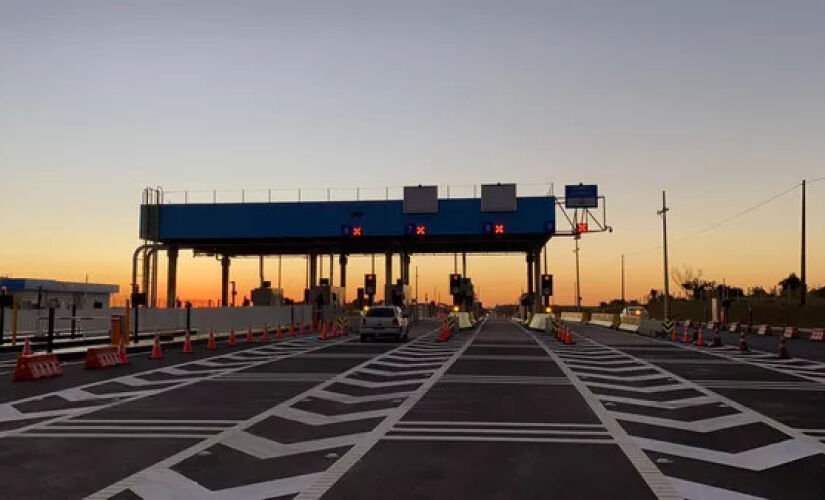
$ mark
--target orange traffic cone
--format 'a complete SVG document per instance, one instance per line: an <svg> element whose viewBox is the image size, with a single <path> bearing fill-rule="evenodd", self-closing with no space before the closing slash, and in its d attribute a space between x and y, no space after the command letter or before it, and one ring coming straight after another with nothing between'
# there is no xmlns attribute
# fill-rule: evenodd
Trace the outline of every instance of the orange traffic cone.
<svg viewBox="0 0 825 500"><path fill-rule="evenodd" d="M276 331L276 337L277 339L281 339L282 337L282 329L280 323Z"/></svg>
<svg viewBox="0 0 825 500"><path fill-rule="evenodd" d="M159 337L157 334L154 339L154 343L150 358L151 359L162 359L164 356L161 347Z"/></svg>
<svg viewBox="0 0 825 500"><path fill-rule="evenodd" d="M236 337L234 329L234 327L231 327L230 334L228 340L228 346L232 347L236 345Z"/></svg>
<svg viewBox="0 0 825 500"><path fill-rule="evenodd" d="M691 343L691 340L689 332L689 326L688 322L685 322L684 329L683 337L682 339L682 343Z"/></svg>
<svg viewBox="0 0 825 500"><path fill-rule="evenodd" d="M217 346L216 347L216 343L213 331L210 331L209 338L207 344L207 350L215 350Z"/></svg>
<svg viewBox="0 0 825 500"><path fill-rule="evenodd" d="M316 330L316 324L312 321L310 321L309 324L308 329L308 333L311 334L315 332Z"/></svg>
<svg viewBox="0 0 825 500"><path fill-rule="evenodd" d="M739 350L742 351L747 351L749 350L747 341L746 337L746 333L744 329L742 329L740 333L740 339Z"/></svg>
<svg viewBox="0 0 825 500"><path fill-rule="evenodd" d="M290 337L294 337L295 335L294 324L292 323L290 323L288 332L288 336Z"/></svg>
<svg viewBox="0 0 825 500"><path fill-rule="evenodd" d="M128 359L126 349L124 344L121 344L119 348L118 356L120 364L128 364L130 363Z"/></svg>
<svg viewBox="0 0 825 500"><path fill-rule="evenodd" d="M193 350L191 340L190 332L188 331L187 331L185 336L185 340L183 346L183 353L193 353Z"/></svg>
<svg viewBox="0 0 825 500"><path fill-rule="evenodd" d="M265 323L263 330L262 340L265 341L270 341L271 339L268 328L268 327Z"/></svg>
<svg viewBox="0 0 825 500"><path fill-rule="evenodd" d="M703 327L698 324L696 326L696 345L700 347L701 347L705 346L705 342L703 333L704 329Z"/></svg>
<svg viewBox="0 0 825 500"><path fill-rule="evenodd" d="M249 342L254 342L254 337L250 326L248 330L246 338L246 342L251 343Z"/></svg>
<svg viewBox="0 0 825 500"><path fill-rule="evenodd" d="M672 327L671 340L673 342L678 342L679 340L677 325L673 323Z"/></svg>
<svg viewBox="0 0 825 500"><path fill-rule="evenodd" d="M25 356L28 356L32 354L31 346L30 341L27 337L24 343L23 349L21 354Z"/></svg>
<svg viewBox="0 0 825 500"><path fill-rule="evenodd" d="M321 326L321 333L320 340L324 341L328 339L326 325L326 323L322 323Z"/></svg>

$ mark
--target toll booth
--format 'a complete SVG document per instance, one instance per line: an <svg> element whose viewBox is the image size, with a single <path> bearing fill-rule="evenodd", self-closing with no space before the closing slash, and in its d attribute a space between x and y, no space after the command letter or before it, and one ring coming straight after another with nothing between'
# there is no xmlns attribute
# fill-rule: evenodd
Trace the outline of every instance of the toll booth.
<svg viewBox="0 0 825 500"><path fill-rule="evenodd" d="M391 284L385 285L385 296L390 297L390 305L406 308L410 305L410 289L409 285L404 285L400 280L395 284Z"/></svg>
<svg viewBox="0 0 825 500"><path fill-rule="evenodd" d="M320 285L312 287L307 291L306 298L306 303L318 308L330 306L335 307L341 307L343 304L343 295L344 289L340 287L331 286L324 282L328 281L322 279Z"/></svg>
<svg viewBox="0 0 825 500"><path fill-rule="evenodd" d="M264 281L259 288L252 289L250 293L251 299L253 306L275 306L283 304L283 289L271 287L271 282L267 281Z"/></svg>

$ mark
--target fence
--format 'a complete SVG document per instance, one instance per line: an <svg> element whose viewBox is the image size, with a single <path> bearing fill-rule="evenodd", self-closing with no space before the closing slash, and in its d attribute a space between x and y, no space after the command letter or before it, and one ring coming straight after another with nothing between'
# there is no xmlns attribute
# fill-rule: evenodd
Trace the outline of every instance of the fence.
<svg viewBox="0 0 825 500"><path fill-rule="evenodd" d="M284 325L291 322L301 322L306 323L311 320L312 307L303 305L291 305L291 306L191 309L190 328L205 332L213 329L217 332L225 332L231 328L244 329L250 326L259 328L265 324L272 326ZM147 332L181 330L186 328L187 309L164 309L142 308L138 310L139 332ZM77 337L88 337L108 334L111 326L111 315L126 315L125 308L78 310L75 317L75 332ZM19 337L45 333L47 328L47 310L18 310L17 333ZM55 335L68 335L71 331L71 314L56 316ZM12 311L7 309L3 329L5 341L9 341L12 330ZM128 329L133 332L134 324L134 316ZM129 315L135 314L133 309Z"/></svg>

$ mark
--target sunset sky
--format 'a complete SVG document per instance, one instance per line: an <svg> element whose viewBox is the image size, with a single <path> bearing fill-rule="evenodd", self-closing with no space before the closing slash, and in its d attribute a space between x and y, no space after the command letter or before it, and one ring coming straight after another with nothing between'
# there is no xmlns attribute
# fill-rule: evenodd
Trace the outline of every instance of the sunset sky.
<svg viewBox="0 0 825 500"><path fill-rule="evenodd" d="M128 290L131 252L138 244L138 208L142 188L149 185L172 190L221 190L228 198L242 189L400 186L412 184L471 185L487 182L548 183L596 183L607 198L611 234L590 234L581 240L582 295L586 305L620 296L620 255L626 253L627 297L637 298L662 285L661 220L657 215L663 188L668 192L671 265L702 268L705 278L740 286L770 286L799 268L800 194L798 188L747 214L696 236L692 235L808 179L825 178L825 4L821 1L406 1L0 1L0 275L114 283ZM469 256L468 270L486 304L513 302L526 284L523 255ZM825 286L825 179L808 187L808 279L810 286ZM185 252L180 256L178 293L182 299L217 299L220 294L220 263ZM574 301L573 240L553 239L549 246L550 271L556 276L556 304ZM435 289L445 298L452 256L413 257L412 269L418 268L420 300ZM286 295L298 298L304 285L305 260L293 257L283 260ZM257 282L256 260L235 260L231 270L242 298ZM352 257L349 278L359 282L369 266L369 256ZM267 278L277 282L275 257L267 260ZM375 263L382 280L383 257Z"/></svg>

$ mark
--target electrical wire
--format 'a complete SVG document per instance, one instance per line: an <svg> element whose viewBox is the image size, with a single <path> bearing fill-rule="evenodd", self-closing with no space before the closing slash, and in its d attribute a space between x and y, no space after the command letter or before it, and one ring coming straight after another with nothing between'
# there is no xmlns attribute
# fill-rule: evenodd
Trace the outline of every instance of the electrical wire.
<svg viewBox="0 0 825 500"><path fill-rule="evenodd" d="M682 237L673 240L669 242L669 246L681 243L687 240L710 231L739 218L770 203L800 187L802 183L798 183L786 189L781 192L766 199L746 209L725 218L715 223L700 230ZM655 246L624 254L627 256L633 256L642 254L657 250L662 249L662 245L660 244ZM825 176L807 182L809 183L821 180L825 180Z"/></svg>

